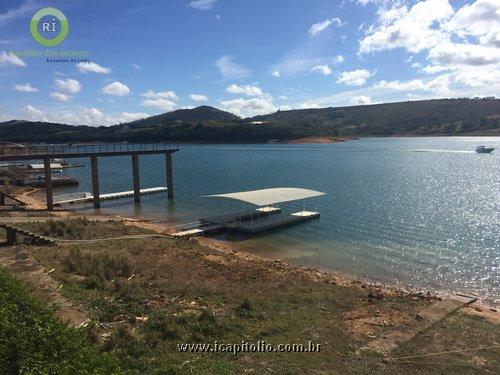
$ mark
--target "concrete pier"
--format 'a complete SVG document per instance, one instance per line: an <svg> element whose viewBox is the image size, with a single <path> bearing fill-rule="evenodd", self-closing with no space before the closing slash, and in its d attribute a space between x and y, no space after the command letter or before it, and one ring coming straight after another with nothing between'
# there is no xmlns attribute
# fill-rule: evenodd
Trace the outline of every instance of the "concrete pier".
<svg viewBox="0 0 500 375"><path fill-rule="evenodd" d="M47 210L49 211L53 211L53 200L52 179L52 174L50 163L51 158L45 157L44 160L44 166L45 182L46 196Z"/></svg>
<svg viewBox="0 0 500 375"><path fill-rule="evenodd" d="M100 207L100 197L99 186L98 165L97 155L93 155L90 157L91 161L91 166L92 186L93 204L95 209L101 208Z"/></svg>
<svg viewBox="0 0 500 375"><path fill-rule="evenodd" d="M139 162L138 155L133 153L132 158L132 165L133 179L133 183L134 199L135 203L140 203L141 199L140 192L140 179Z"/></svg>
<svg viewBox="0 0 500 375"><path fill-rule="evenodd" d="M98 157L117 156L132 156L133 187L135 202L140 203L141 197L140 188L139 155L143 155L164 154L166 163L167 194L169 198L173 198L174 193L173 180L173 170L172 153L179 151L178 144L172 143L134 144L120 143L118 144L94 144L86 145L82 144L70 145L40 145L21 147L6 147L0 148L0 161L43 160L44 164L45 182L47 202L47 210L52 211L54 207L52 185L52 178L50 164L50 160L55 159L82 158L90 157L91 165L92 186L94 201L94 207L99 209L100 205L98 166Z"/></svg>
<svg viewBox="0 0 500 375"><path fill-rule="evenodd" d="M173 170L172 155L171 153L167 153L165 154L166 160L166 168L167 188L167 195L169 199L172 199L174 195L173 178Z"/></svg>

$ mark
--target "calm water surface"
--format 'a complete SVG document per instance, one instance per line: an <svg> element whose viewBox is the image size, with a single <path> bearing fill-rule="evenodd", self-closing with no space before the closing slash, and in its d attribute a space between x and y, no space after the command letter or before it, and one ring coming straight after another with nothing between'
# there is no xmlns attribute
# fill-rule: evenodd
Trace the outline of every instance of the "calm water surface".
<svg viewBox="0 0 500 375"><path fill-rule="evenodd" d="M239 242L245 249L255 254L278 258L301 265L315 266L351 274L363 278L440 291L462 291L476 293L488 300L499 302L500 214L500 137L444 137L440 138L370 138L338 144L184 145L174 156L175 201L169 203L163 194L144 197L141 206L135 207L130 199L103 203L101 211L129 216L141 216L174 223L191 222L201 217L236 209L234 204L199 197L208 194L274 187L301 187L324 191L327 195L306 203L306 208L318 208L322 219ZM100 174L101 194L132 189L130 157L100 158ZM164 156L142 156L141 161L141 184L142 188L166 185ZM71 169L67 173L80 179L80 186L76 188L59 188L56 193L91 191L89 161L81 160L87 167ZM472 150L480 144L497 147L492 155L475 154ZM302 209L302 203L296 203L296 209ZM89 205L82 210L92 210Z"/></svg>

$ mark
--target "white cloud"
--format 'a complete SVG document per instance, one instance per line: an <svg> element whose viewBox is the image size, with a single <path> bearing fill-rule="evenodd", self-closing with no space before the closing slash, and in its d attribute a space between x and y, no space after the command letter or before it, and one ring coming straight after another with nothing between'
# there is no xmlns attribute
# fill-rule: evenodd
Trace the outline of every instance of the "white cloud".
<svg viewBox="0 0 500 375"><path fill-rule="evenodd" d="M9 115L11 114L5 113L4 114L3 109L1 106L0 109L0 122L7 121L13 119L13 116Z"/></svg>
<svg viewBox="0 0 500 375"><path fill-rule="evenodd" d="M428 0L417 2L410 10L405 6L395 6L389 9L383 9L379 11L379 25L370 27L368 34L360 42L359 54L396 48L400 47L405 48L409 51L415 53L428 49L444 41L448 40L448 36L440 29L433 26L442 23L451 17L454 12L447 0Z"/></svg>
<svg viewBox="0 0 500 375"><path fill-rule="evenodd" d="M82 86L78 80L68 78L66 79L55 79L54 82L59 91L60 91L71 94L75 94L81 91Z"/></svg>
<svg viewBox="0 0 500 375"><path fill-rule="evenodd" d="M460 69L454 76L454 81L460 84L470 87L484 87L490 89L494 89L495 86L499 91L500 81L500 66L487 66L485 67L480 67Z"/></svg>
<svg viewBox="0 0 500 375"><path fill-rule="evenodd" d="M361 95L362 96L357 96L352 98L350 101L351 104L358 105L365 105L372 104L372 101L370 97L369 96Z"/></svg>
<svg viewBox="0 0 500 375"><path fill-rule="evenodd" d="M299 109L315 109L320 108L320 105L318 103L314 102L301 102L303 103L298 103L300 104L296 107Z"/></svg>
<svg viewBox="0 0 500 375"><path fill-rule="evenodd" d="M465 38L468 34L479 38L481 44L500 47L500 40L499 36L500 30L500 2L497 0L478 0L470 4L468 4L459 9L450 21L445 25L445 29L456 34L460 37Z"/></svg>
<svg viewBox="0 0 500 375"><path fill-rule="evenodd" d="M328 76L332 74L332 72L328 65L317 65L312 68L311 71L316 72L318 72L324 75L324 76Z"/></svg>
<svg viewBox="0 0 500 375"><path fill-rule="evenodd" d="M81 62L76 65L80 72L87 73L110 74L111 70L111 69L107 67L104 67L96 63L92 62Z"/></svg>
<svg viewBox="0 0 500 375"><path fill-rule="evenodd" d="M397 80L388 82L384 80L380 81L373 86L373 88L394 90L397 91L429 91L440 95L444 95L449 93L450 76L445 74L434 79L430 80L424 81L420 79L415 79L408 81L399 81Z"/></svg>
<svg viewBox="0 0 500 375"><path fill-rule="evenodd" d="M142 97L147 98L141 102L142 106L150 107L154 107L160 109L164 111L172 111L177 105L176 101L180 99L174 91L170 91L156 92L152 90L148 90L147 92L141 94Z"/></svg>
<svg viewBox="0 0 500 375"><path fill-rule="evenodd" d="M373 87L376 88L383 88L387 89L403 91L416 90L427 90L427 87L422 80L418 79L403 82L398 80L390 81L383 80L376 83Z"/></svg>
<svg viewBox="0 0 500 375"><path fill-rule="evenodd" d="M69 112L59 111L47 111L27 105L24 109L26 119L33 121L44 121L76 125L104 126L133 121L139 119L151 116L147 113L143 112L132 113L134 112L121 112L108 114L97 108L93 107L88 108L84 107L77 109L73 109Z"/></svg>
<svg viewBox="0 0 500 375"><path fill-rule="evenodd" d="M27 115L27 119L33 121L48 121L44 114L40 109L36 108L31 105L28 105L24 107L24 111L25 111Z"/></svg>
<svg viewBox="0 0 500 375"><path fill-rule="evenodd" d="M430 49L428 58L437 64L446 65L464 65L477 66L500 63L500 48L470 44L444 43Z"/></svg>
<svg viewBox="0 0 500 375"><path fill-rule="evenodd" d="M36 4L34 0L29 0L24 2L20 7L13 9L7 11L6 13L0 14L0 26L2 26L15 19L23 16L34 10L36 6Z"/></svg>
<svg viewBox="0 0 500 375"><path fill-rule="evenodd" d="M177 103L167 99L158 98L156 99L147 99L142 101L140 105L148 107L153 107L166 111L171 111L176 107Z"/></svg>
<svg viewBox="0 0 500 375"><path fill-rule="evenodd" d="M51 96L52 97L58 101L65 102L67 102L71 100L72 98L71 96L63 93L57 92L54 92L50 93Z"/></svg>
<svg viewBox="0 0 500 375"><path fill-rule="evenodd" d="M332 63L334 64L338 64L341 63L345 61L344 57L342 55L338 55L336 56L332 59Z"/></svg>
<svg viewBox="0 0 500 375"><path fill-rule="evenodd" d="M148 90L147 92L141 94L141 96L150 99L164 99L179 100L179 98L175 92L174 91L170 91L156 92L152 90Z"/></svg>
<svg viewBox="0 0 500 375"><path fill-rule="evenodd" d="M92 123L95 121L101 121L104 117L104 113L99 110L93 107L91 108L84 108L82 112L83 113L83 117L87 119L86 123Z"/></svg>
<svg viewBox="0 0 500 375"><path fill-rule="evenodd" d="M199 102L204 102L208 101L208 97L204 95L200 94L191 94L190 96L191 100Z"/></svg>
<svg viewBox="0 0 500 375"><path fill-rule="evenodd" d="M109 95L117 96L121 97L130 94L130 90L129 87L122 83L118 81L116 81L102 88L102 92Z"/></svg>
<svg viewBox="0 0 500 375"><path fill-rule="evenodd" d="M337 81L339 83L343 83L349 86L360 86L366 83L372 74L371 72L365 69L360 69L352 71L345 71L341 73Z"/></svg>
<svg viewBox="0 0 500 375"><path fill-rule="evenodd" d="M7 53L6 51L1 51L0 54L0 68L3 68L9 66L14 66L25 67L27 66L25 62L20 58L11 52Z"/></svg>
<svg viewBox="0 0 500 375"><path fill-rule="evenodd" d="M276 70L271 73L271 74L273 77L280 78L280 71Z"/></svg>
<svg viewBox="0 0 500 375"><path fill-rule="evenodd" d="M313 51L294 51L289 58L287 57L277 64L271 66L269 70L271 74L277 70L281 76L294 76L305 73L310 72L310 70L316 66L321 65L335 64L336 56L312 57L308 56Z"/></svg>
<svg viewBox="0 0 500 375"><path fill-rule="evenodd" d="M28 93L34 93L40 91L35 87L34 87L29 83L25 83L27 84L16 84L13 88L17 91Z"/></svg>
<svg viewBox="0 0 500 375"><path fill-rule="evenodd" d="M247 85L238 85L234 83L227 87L226 86L226 91L233 94L244 94L247 96L263 96L264 94L261 88L257 86Z"/></svg>
<svg viewBox="0 0 500 375"><path fill-rule="evenodd" d="M151 116L147 113L143 112L121 112L121 113L114 115L110 117L108 115L108 118L112 118L115 120L114 121L110 123L114 124L128 122L129 122L149 117Z"/></svg>
<svg viewBox="0 0 500 375"><path fill-rule="evenodd" d="M429 64L424 67L417 66L423 74L433 74L449 71L449 73L436 79L432 87L425 81L415 80L403 83L422 90L442 94L451 92L447 84L454 83L453 95L468 92L464 87L487 87L491 90L499 90L498 72L500 68L500 2L496 0L477 0L463 6L455 11L447 0L425 0L417 3L410 9L400 3L389 8L387 4L379 9L379 23L370 27L365 38L360 41L359 54L401 47L411 52L419 52L426 50ZM395 87L401 87L401 83L394 83Z"/></svg>
<svg viewBox="0 0 500 375"><path fill-rule="evenodd" d="M271 113L277 111L278 108L275 105L272 98L256 98L248 99L240 98L229 100L222 101L219 103L222 109L228 111L237 115L247 117Z"/></svg>
<svg viewBox="0 0 500 375"><path fill-rule="evenodd" d="M338 18L332 18L316 23L315 23L311 26L309 30L309 35L314 36L320 33L325 30L332 25L341 26L342 26L342 21Z"/></svg>
<svg viewBox="0 0 500 375"><path fill-rule="evenodd" d="M134 69L137 70L142 70L142 67L139 65L135 64L131 64Z"/></svg>
<svg viewBox="0 0 500 375"><path fill-rule="evenodd" d="M433 74L445 71L450 70L450 68L445 66L437 65L428 65L426 66L421 68L421 71L428 74Z"/></svg>
<svg viewBox="0 0 500 375"><path fill-rule="evenodd" d="M215 65L219 70L221 74L224 78L236 78L234 79L248 77L250 74L250 70L234 62L232 57L228 55L225 55L216 60Z"/></svg>
<svg viewBox="0 0 500 375"><path fill-rule="evenodd" d="M189 6L195 9L202 10L208 10L212 8L215 4L218 1L216 0L194 0L189 2Z"/></svg>

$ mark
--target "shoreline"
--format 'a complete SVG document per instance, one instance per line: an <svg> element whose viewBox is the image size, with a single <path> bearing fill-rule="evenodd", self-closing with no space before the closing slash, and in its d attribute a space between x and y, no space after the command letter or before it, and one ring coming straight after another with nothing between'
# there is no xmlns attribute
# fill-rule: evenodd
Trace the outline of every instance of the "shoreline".
<svg viewBox="0 0 500 375"><path fill-rule="evenodd" d="M236 259L245 262L257 261L265 264L271 268L278 266L284 273L301 274L317 280L321 279L342 286L374 291L383 295L405 297L416 299L422 298L428 301L439 301L443 299L463 292L451 292L435 290L428 290L424 288L406 286L395 283L378 281L370 278L366 278L340 271L336 271L319 267L314 267L294 264L275 258L252 254L235 243L204 236L197 236L186 239L192 241L216 251L232 256ZM51 216L67 219L82 217L95 220L115 220L127 225L149 230L164 235L171 234L172 225L155 221L142 216L136 218L110 213L84 213L60 208L55 210L47 217L50 221ZM500 314L496 314L498 308L493 299L479 299L473 304L478 307L469 306L468 308L474 310L476 314L484 315L500 324ZM44 212L45 203L41 198L31 194L40 193L40 189L32 189L16 195L26 200L29 208Z"/></svg>
<svg viewBox="0 0 500 375"><path fill-rule="evenodd" d="M430 300L440 300L449 296L466 292L439 290L430 290L416 286L403 285L396 282L381 281L368 277L362 277L344 272L321 268L295 264L275 258L256 255L236 243L217 239L210 237L196 236L188 239L216 251L231 255L242 261L257 261L266 263L270 267L278 264L283 268L284 272L301 273L310 277L327 279L342 286L374 290L383 294L395 296L405 296L411 298L424 298ZM130 225L145 229L151 230L159 234L171 234L173 226L168 223L154 221L143 216L137 217L129 217L111 213L91 213L74 211L60 208L53 211L54 216L63 218L82 217L99 220L117 220L122 222L126 225ZM32 208L44 210L45 205L43 199L31 194L40 193L40 189L33 189L20 195L26 200L26 196ZM484 309L491 310L495 314L498 307L492 298L478 298L476 304Z"/></svg>

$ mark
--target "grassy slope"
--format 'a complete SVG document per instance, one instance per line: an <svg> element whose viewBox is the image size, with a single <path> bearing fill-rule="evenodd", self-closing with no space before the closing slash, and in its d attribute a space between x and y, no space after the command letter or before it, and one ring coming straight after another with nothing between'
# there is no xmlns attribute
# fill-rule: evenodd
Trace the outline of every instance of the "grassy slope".
<svg viewBox="0 0 500 375"><path fill-rule="evenodd" d="M50 374L91 373L108 374L120 372L117 360L111 355L104 353L98 353L82 332L63 323L55 316L53 310L30 296L24 286L0 267L0 373L5 374Z"/></svg>
<svg viewBox="0 0 500 375"><path fill-rule="evenodd" d="M286 374L322 373L327 374L370 374L375 373L398 374L429 374L438 372L445 374L496 373L498 351L490 350L469 352L394 362L388 362L379 355L357 350L374 337L408 319L414 319L415 313L429 303L426 299L387 294L383 300L368 299L366 289L337 285L331 278L272 262L242 259L232 254L209 249L191 241L158 238L39 248L32 248L32 254L48 268L55 268L54 275L64 286L61 290L68 298L85 307L99 325L91 326L96 345L102 352L111 352L119 358L122 366L133 373L231 374L244 372ZM500 341L499 328L477 317L457 313L399 348L392 356L401 356L478 347ZM216 340L221 343L256 342L263 339L268 343L305 343L309 340L322 344L321 353L241 353L237 355L216 353L204 354L178 353L178 343L210 343ZM100 230L114 233L128 230L122 223L99 223ZM363 324L362 318L373 317L377 323ZM84 232L80 236L89 237L91 232ZM48 225L44 233L50 234Z"/></svg>

